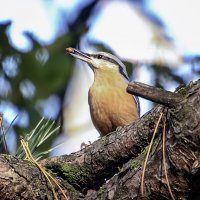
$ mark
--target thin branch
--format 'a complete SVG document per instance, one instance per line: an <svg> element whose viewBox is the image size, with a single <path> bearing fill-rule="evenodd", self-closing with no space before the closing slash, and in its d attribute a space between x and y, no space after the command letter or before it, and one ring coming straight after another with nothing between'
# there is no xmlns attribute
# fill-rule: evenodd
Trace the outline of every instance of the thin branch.
<svg viewBox="0 0 200 200"><path fill-rule="evenodd" d="M134 82L129 83L129 84L127 88L127 92L144 98L152 101L166 106L170 108L176 107L181 101L183 98L180 94L167 91L164 90L159 88L153 87L142 83Z"/></svg>

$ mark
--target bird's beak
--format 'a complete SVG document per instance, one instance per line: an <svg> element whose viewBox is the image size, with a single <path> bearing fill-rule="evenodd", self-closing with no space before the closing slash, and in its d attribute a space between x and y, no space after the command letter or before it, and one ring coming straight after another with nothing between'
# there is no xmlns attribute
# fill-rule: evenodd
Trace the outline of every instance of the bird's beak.
<svg viewBox="0 0 200 200"><path fill-rule="evenodd" d="M88 63L89 65L91 63L92 59L89 54L85 53L73 48L69 47L70 48L66 48L67 53L73 56L74 57L84 61Z"/></svg>

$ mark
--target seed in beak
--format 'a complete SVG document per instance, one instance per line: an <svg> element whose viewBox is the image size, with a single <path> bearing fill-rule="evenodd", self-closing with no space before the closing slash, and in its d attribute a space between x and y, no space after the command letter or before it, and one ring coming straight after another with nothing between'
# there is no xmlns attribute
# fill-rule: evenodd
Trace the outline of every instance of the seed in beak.
<svg viewBox="0 0 200 200"><path fill-rule="evenodd" d="M70 47L68 48L66 48L67 53L74 53L74 49Z"/></svg>

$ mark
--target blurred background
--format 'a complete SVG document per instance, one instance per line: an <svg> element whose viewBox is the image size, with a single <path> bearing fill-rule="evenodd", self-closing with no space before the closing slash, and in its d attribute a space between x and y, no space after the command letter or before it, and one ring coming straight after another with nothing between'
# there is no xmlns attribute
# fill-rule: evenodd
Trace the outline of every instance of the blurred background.
<svg viewBox="0 0 200 200"><path fill-rule="evenodd" d="M80 149L81 143L88 143L98 139L99 135L91 123L87 98L88 90L93 80L93 75L88 66L66 54L65 47L74 47L87 52L106 51L117 55L125 64L131 80L138 81L173 91L180 85L196 80L200 77L200 28L199 24L200 14L199 10L200 4L198 0L111 0L0 0L0 111L3 115L3 121L5 129L12 123L7 135L9 152L14 154L19 144L19 137L29 132L35 127L42 117L56 121L57 126L61 126L60 131L52 136L45 144L45 148L59 145L50 155L68 154ZM142 115L155 106L150 102L140 98ZM5 147L1 145L0 152L5 152ZM17 118L12 122L17 115Z"/></svg>

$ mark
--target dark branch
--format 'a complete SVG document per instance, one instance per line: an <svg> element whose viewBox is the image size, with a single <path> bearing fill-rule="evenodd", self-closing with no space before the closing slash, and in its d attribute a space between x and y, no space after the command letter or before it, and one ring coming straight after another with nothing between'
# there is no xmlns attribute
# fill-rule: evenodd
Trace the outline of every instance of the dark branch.
<svg viewBox="0 0 200 200"><path fill-rule="evenodd" d="M53 158L49 158L41 162L45 167L53 172L53 176L58 178L57 180L61 182L67 195L71 199L83 200L116 199L171 199L164 174L162 159L162 144L161 140L163 131L163 124L166 120L166 163L169 181L173 195L177 199L199 199L200 171L200 150L199 146L200 140L200 81L191 84L179 91L184 97L180 103L173 109L164 109L164 117L167 119L162 121L158 129L151 155L147 164L147 169L145 175L145 190L144 197L141 198L140 188L140 184L143 160L145 155L144 146L148 145L148 137L151 137L156 122L161 111L163 111L163 107L159 106L155 108L133 124L119 129L100 139L83 150L73 154ZM5 200L12 199L53 199L51 187L37 167L31 163L8 155L0 155L0 199ZM62 195L56 186L59 199L62 199Z"/></svg>
<svg viewBox="0 0 200 200"><path fill-rule="evenodd" d="M118 130L108 135L88 146L84 149L80 151L70 155L66 155L52 158L48 158L42 161L43 166L53 171L66 180L75 187L78 185L82 187L78 188L82 193L81 188L85 190L93 188L94 189L99 188L105 181L105 179L108 179L116 173L118 172L119 168L131 158L137 157L148 143L148 138L151 134L152 128L156 122L160 114L162 107L156 107L150 112L135 123L131 125L124 127L118 128ZM72 176L79 171L80 176L76 176L76 180L71 180L70 176ZM85 177L83 180L83 175Z"/></svg>
<svg viewBox="0 0 200 200"><path fill-rule="evenodd" d="M176 107L181 101L184 98L180 94L167 91L157 88L141 83L136 82L132 82L128 84L127 92L130 92L128 93L133 94L144 98L152 101L166 106L170 108Z"/></svg>

